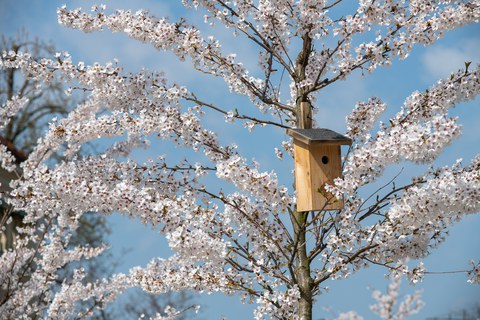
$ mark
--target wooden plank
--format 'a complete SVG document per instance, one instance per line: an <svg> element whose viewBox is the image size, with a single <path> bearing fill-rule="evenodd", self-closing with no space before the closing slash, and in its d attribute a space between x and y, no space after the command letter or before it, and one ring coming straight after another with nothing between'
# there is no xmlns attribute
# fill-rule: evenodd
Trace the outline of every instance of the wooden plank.
<svg viewBox="0 0 480 320"><path fill-rule="evenodd" d="M298 106L297 114L298 114L297 118L298 120L297 127L301 129L308 129L312 128L312 108L309 102L301 102Z"/></svg>
<svg viewBox="0 0 480 320"><path fill-rule="evenodd" d="M327 184L332 185L335 178L341 176L341 153L340 146L314 144L310 146L311 166L312 191L314 192L312 196L313 202L312 201L313 210L333 210L342 209L344 206L343 199L339 200L334 197L331 193L327 192L324 188Z"/></svg>
<svg viewBox="0 0 480 320"><path fill-rule="evenodd" d="M310 164L311 159L309 150L307 145L299 141L294 140L294 150L295 172L295 185L297 197L297 211L310 211L312 206L312 198Z"/></svg>

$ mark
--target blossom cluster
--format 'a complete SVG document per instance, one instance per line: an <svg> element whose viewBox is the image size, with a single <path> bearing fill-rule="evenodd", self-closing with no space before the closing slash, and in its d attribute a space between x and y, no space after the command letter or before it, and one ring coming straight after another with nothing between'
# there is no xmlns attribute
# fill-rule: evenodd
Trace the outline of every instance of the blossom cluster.
<svg viewBox="0 0 480 320"><path fill-rule="evenodd" d="M383 253L388 257L382 257L382 260L390 258L397 260L408 258L421 258L426 256L432 247L436 247L444 240L447 226L453 222L459 220L463 215L475 213L480 210L480 172L479 168L480 158L477 156L468 167L460 168L458 166L442 168L432 173L433 177L429 177L423 184L409 188L391 207L387 213L389 221L372 230L378 243L386 249ZM417 230L422 230L419 235Z"/></svg>
<svg viewBox="0 0 480 320"><path fill-rule="evenodd" d="M468 282L478 284L480 284L480 262L476 263L475 262L474 260L471 260L470 263L472 266L472 270L467 272L469 278Z"/></svg>
<svg viewBox="0 0 480 320"><path fill-rule="evenodd" d="M85 301L91 298L95 298L95 304L102 306L107 304L116 299L116 297L124 291L126 287L126 277L123 275L115 275L109 282L105 279L92 283L82 284L82 281L85 277L85 273L80 268L74 271L72 282L63 282L60 290L55 296L50 305L47 312L48 317L58 319L68 319L74 316L78 315L86 317L93 315L93 310L85 310L79 314L75 307L75 301Z"/></svg>
<svg viewBox="0 0 480 320"><path fill-rule="evenodd" d="M372 296L378 303L370 306L370 309L382 319L387 319L404 320L420 311L424 307L424 302L420 299L422 291L418 290L412 295L406 295L403 300L397 305L399 301L399 292L401 281L401 275L394 273L390 275L391 281L388 287L386 294L382 294L380 291L376 290L372 292Z"/></svg>
<svg viewBox="0 0 480 320"><path fill-rule="evenodd" d="M424 303L421 299L421 291L417 290L413 295L407 295L400 301L400 289L402 274L394 270L390 275L390 282L385 293L383 293L379 290L372 290L372 297L377 303L370 306L370 310L384 320L406 320L411 316L418 313L423 307ZM340 314L335 320L363 320L364 318L355 311L348 311Z"/></svg>
<svg viewBox="0 0 480 320"><path fill-rule="evenodd" d="M1 167L5 170L9 172L11 172L15 171L16 167L15 162L15 158L5 145L0 145L0 151Z"/></svg>
<svg viewBox="0 0 480 320"><path fill-rule="evenodd" d="M346 121L347 125L347 134L350 138L355 139L362 138L367 139L368 137L367 133L372 130L374 125L378 120L379 116L386 110L386 104L376 97L372 97L366 102L362 102L357 104L351 114L347 117Z"/></svg>
<svg viewBox="0 0 480 320"><path fill-rule="evenodd" d="M165 19L158 19L146 12L141 10L134 13L130 11L118 10L113 14L109 15L105 14L105 8L96 6L93 10L95 14L88 14L79 9L70 11L64 6L58 10L59 23L74 28L89 32L100 30L105 27L114 32L123 32L140 41L151 43L156 49L173 52L181 61L190 58L195 69L224 79L229 86L230 90L250 97L256 105L263 106L257 98L264 85L263 80L252 77L241 63L235 61L235 54L227 55L222 54L220 43L211 36L206 39L202 37L199 30L183 21L176 23L169 22Z"/></svg>
<svg viewBox="0 0 480 320"><path fill-rule="evenodd" d="M275 317L287 319L293 319L295 320L300 318L295 313L300 295L298 288L291 288L285 292L274 292L273 294L265 291L262 296L257 299L257 303L259 304L254 313L255 319L259 320L264 318L266 314L272 318ZM281 308L275 308L273 304L277 304L281 306Z"/></svg>
<svg viewBox="0 0 480 320"><path fill-rule="evenodd" d="M337 195L339 196L343 193L352 194L357 188L378 178L383 172L386 166L404 159L416 162L428 163L435 159L441 151L459 136L461 127L457 124L457 120L448 116L448 110L454 107L459 103L473 99L480 91L480 68L478 67L470 72L460 71L453 75L447 80L440 81L429 90L424 93L415 92L407 98L401 111L392 118L389 126L384 125L374 136L367 135L363 144L359 144L349 155L344 170L344 178L336 181L338 188ZM375 118L382 110L382 105L374 99L365 104L360 104L348 118L350 134L354 137L358 127L370 130L371 122L366 123L362 114L365 107Z"/></svg>
<svg viewBox="0 0 480 320"><path fill-rule="evenodd" d="M23 179L16 182L12 204L28 213L23 222L34 224L48 217L55 217L60 228L70 230L83 212L91 211L108 213L117 212L136 217L147 225L162 226L171 247L181 258L175 259L179 278L190 279L183 271L194 269L200 280L218 278L223 282L202 281L194 289L210 291L232 291L239 286L230 284L243 278L232 268L230 277L220 277L230 245L221 236L226 233L231 237L236 233L243 233L250 248L248 262L258 268L265 268L261 262L268 250L273 253L284 247L284 227L278 224L278 215L286 210L291 201L286 188L279 186L274 173L260 173L256 165L250 165L235 152L235 147L221 147L214 133L202 128L201 122L193 109L182 112L178 101L187 94L186 89L175 85L168 88L161 74L144 71L137 74L121 75L121 69L112 65L86 67L82 64L73 64L68 54L64 53L53 60L34 61L26 54L5 55L2 60L3 66L21 68L24 73L36 74L37 79L51 79L55 77L78 83L91 91L91 96L65 118L53 121L48 131L23 166ZM210 210L198 206L197 199L210 194L197 180L206 173L200 165L183 169L181 165L170 167L161 159L142 165L130 160L123 162L116 159L119 155L126 156L131 148L148 144L146 137L153 133L158 137L203 153L208 161L216 164L217 177L231 182L241 190L258 199L249 207L239 201L252 202L247 196L235 194L216 197L225 205L222 213L215 204ZM58 302L64 307L52 306L51 312L74 312L75 299L87 299L108 290L110 281L103 285L83 286L79 277L58 293ZM80 145L99 137L120 137L126 134L127 140L113 145L108 151L99 156L76 159L75 153ZM65 144L67 161L51 169L42 163ZM175 286L169 285L167 290L191 288L191 280L183 283L177 281ZM261 234L254 228L259 222L265 226ZM252 279L247 275L242 281L252 287ZM237 231L228 225L228 220L238 224ZM65 259L52 266L66 264L73 259ZM277 223L271 220L267 213L275 213ZM148 266L141 273L148 274L153 266ZM139 269L130 276L138 279ZM111 283L115 286L121 285L114 278ZM279 285L264 279L271 286ZM147 290L147 285L141 282L141 286ZM203 261L203 265L195 265L199 261ZM218 236L212 233L217 228ZM165 269L167 275L172 269Z"/></svg>

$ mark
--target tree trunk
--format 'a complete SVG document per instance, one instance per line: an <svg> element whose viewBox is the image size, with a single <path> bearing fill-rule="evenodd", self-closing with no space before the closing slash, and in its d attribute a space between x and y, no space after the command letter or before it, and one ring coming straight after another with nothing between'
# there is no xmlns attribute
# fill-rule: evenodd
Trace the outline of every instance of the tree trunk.
<svg viewBox="0 0 480 320"><path fill-rule="evenodd" d="M294 214L294 222L293 220L295 235L295 240L297 245L296 260L295 275L301 295L299 303L298 314L301 320L312 320L312 293L313 279L311 278L310 267L310 263L307 252L306 241L306 224L308 212L299 212L295 211Z"/></svg>

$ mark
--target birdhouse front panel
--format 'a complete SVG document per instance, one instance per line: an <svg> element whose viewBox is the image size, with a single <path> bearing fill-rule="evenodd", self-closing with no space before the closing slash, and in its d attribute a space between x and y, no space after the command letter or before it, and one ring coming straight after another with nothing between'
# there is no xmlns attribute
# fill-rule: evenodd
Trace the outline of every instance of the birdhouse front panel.
<svg viewBox="0 0 480 320"><path fill-rule="evenodd" d="M325 190L325 185L332 184L335 178L341 176L341 151L339 145L323 144L316 144L308 145L299 141L294 141L295 171L295 180L297 195L297 211L327 210L335 210L343 208L343 201L337 199L330 193Z"/></svg>

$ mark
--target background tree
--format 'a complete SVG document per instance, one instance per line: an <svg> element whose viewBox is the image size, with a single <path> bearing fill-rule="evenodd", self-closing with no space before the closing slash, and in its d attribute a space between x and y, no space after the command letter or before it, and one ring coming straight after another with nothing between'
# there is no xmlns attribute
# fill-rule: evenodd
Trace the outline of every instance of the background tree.
<svg viewBox="0 0 480 320"><path fill-rule="evenodd" d="M38 139L42 136L49 120L57 116L65 116L79 102L73 97L66 97L64 93L64 85L60 82L56 81L52 81L45 90L38 90L39 83L23 75L15 69L2 69L0 75L0 101L3 105L15 96L27 98L25 105L19 113L11 115L11 119L2 131L2 138L25 154L30 153L36 144ZM55 50L52 44L36 39L30 39L25 32L19 31L17 38L9 38L4 35L1 36L0 49L4 52L29 52L35 60L40 60L55 55Z"/></svg>
<svg viewBox="0 0 480 320"><path fill-rule="evenodd" d="M187 289L241 295L245 300L257 301L256 317L312 319L312 303L328 279L344 278L364 267L374 264L407 274L414 283L426 273L422 264L410 270L406 260L423 258L443 241L450 225L464 215L479 211L479 157L464 165L459 162L450 167L434 167L405 184L392 181L365 197L360 191L378 179L389 165L403 161L431 164L439 154L461 131L456 119L449 116L449 110L459 102L472 100L479 91L478 68L470 65L435 84L428 91L412 93L398 112L376 128L376 122L387 106L377 97L356 106L347 120L347 135L355 141L345 160L343 176L325 189L345 201L345 209L333 211L296 212L294 193L278 183L274 172L261 172L257 162L249 162L233 144L223 145L217 135L205 127L202 117L207 109L230 121L241 120L249 130L259 126L273 126L282 129L315 125L307 115L316 113L301 107L315 105L315 94L356 71L369 72L408 56L415 44L432 44L448 30L478 20L480 8L475 1L435 2L400 1L392 2L361 1L353 11L341 1L261 2L183 1L187 5L202 8L206 21L222 24L258 46L260 70L250 71L232 55L225 55L215 37L201 37L201 32L184 20L173 22L156 18L144 11L106 13L102 7L93 7L93 13L63 8L59 10L60 23L89 32L104 28L119 31L190 61L196 71L225 80L232 92L248 97L257 110L216 105L191 89L170 83L159 73L143 70L134 74L126 73L116 64L86 66L82 63L74 63L68 54L58 54L55 60L33 61L25 54L6 53L1 60L3 68L21 68L24 74L45 81L56 78L71 84L72 88L90 92L89 98L65 118L54 123L24 165L25 178L18 182L12 202L27 212L29 221L36 222L41 216L57 220L59 228L43 233L47 239L31 237L42 252L34 264L61 266L72 260L97 255L102 249L65 250L69 235L85 211L118 212L135 217L165 233L174 254L167 259L155 259L148 266L132 269L128 275L113 275L110 280L86 284L81 269L56 293L50 291L50 279L56 270L36 270L29 284L48 297L43 305L24 314L45 312L52 317L83 313L91 310L75 310L75 301L92 299L92 307L101 308L129 286L137 286L154 293ZM127 157L131 150L158 138L193 150L186 161L160 157L142 163ZM12 270L2 285L17 282L28 248L20 241L15 251L2 257L2 264ZM99 137L119 139L110 149L78 159L73 155L82 144ZM12 290L12 299L5 299L2 311L14 315L29 296L26 290ZM48 157L63 146L66 162L48 168ZM471 270L467 270L471 282L478 282L478 263L473 262ZM22 102L11 98L6 110L21 108ZM227 182L223 188L210 181L216 178ZM280 95L285 86L290 89L290 98ZM291 152L291 146L285 141L285 152ZM61 260L50 259L53 255L65 257Z"/></svg>
<svg viewBox="0 0 480 320"><path fill-rule="evenodd" d="M427 318L427 320L475 320L480 319L480 306L477 302L477 304L466 307L458 310L452 311L446 315L431 317Z"/></svg>
<svg viewBox="0 0 480 320"><path fill-rule="evenodd" d="M65 95L65 85L59 81L52 81L45 85L22 75L19 69L0 69L0 102L3 107L8 101L15 98L24 99L25 104L19 112L11 116L8 123L0 133L0 141L13 156L17 168L14 173L1 169L2 192L9 192L8 184L12 181L19 178L21 163L27 159L29 153L35 148L37 141L43 134L48 127L48 123L56 117L65 117L82 99L82 95L72 96ZM185 309L192 304L191 297L188 293L153 296L141 291L129 292L128 299L129 303L116 307L116 310L103 310L94 316L99 319L112 319L122 314L121 309L131 315L135 310L139 310L146 315L164 310L165 306L170 305ZM92 212L85 212L78 221L78 227L72 235L69 241L69 247L83 246L98 247L108 244L108 237L111 231L107 224L106 217ZM55 48L53 44L36 39L31 39L24 31L20 31L15 39L2 35L0 45L0 52L28 52L33 60L38 61L55 55ZM75 263L58 271L57 283L61 284L65 279L70 278L75 269L81 269L85 271L87 279L91 281L111 274L119 262L119 258L107 252L96 258ZM6 230L1 234L3 241L0 253L14 247L15 228L22 226L22 220L24 212L15 211L11 206L3 204L0 219L0 226ZM61 160L61 154L56 154L52 156L54 163ZM94 149L91 143L87 148ZM7 223L10 217L11 223ZM42 86L41 90L37 89Z"/></svg>

